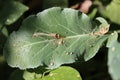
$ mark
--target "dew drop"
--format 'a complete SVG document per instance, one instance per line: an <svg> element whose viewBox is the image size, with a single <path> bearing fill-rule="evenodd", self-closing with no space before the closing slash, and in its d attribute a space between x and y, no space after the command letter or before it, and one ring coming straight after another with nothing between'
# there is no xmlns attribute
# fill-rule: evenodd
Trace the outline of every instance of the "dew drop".
<svg viewBox="0 0 120 80"><path fill-rule="evenodd" d="M80 76L81 75L77 75L78 79Z"/></svg>
<svg viewBox="0 0 120 80"><path fill-rule="evenodd" d="M18 45L14 44L13 43L13 47L16 47Z"/></svg>
<svg viewBox="0 0 120 80"><path fill-rule="evenodd" d="M68 55L72 55L74 53L72 52L67 52L64 54Z"/></svg>
<svg viewBox="0 0 120 80"><path fill-rule="evenodd" d="M93 45L88 45L91 47L93 47Z"/></svg>
<svg viewBox="0 0 120 80"><path fill-rule="evenodd" d="M112 51L115 51L115 47L112 47Z"/></svg>
<svg viewBox="0 0 120 80"><path fill-rule="evenodd" d="M69 55L69 52L64 53L67 55Z"/></svg>
<svg viewBox="0 0 120 80"><path fill-rule="evenodd" d="M9 23L10 21L10 19L8 19L7 18L6 23Z"/></svg>
<svg viewBox="0 0 120 80"><path fill-rule="evenodd" d="M114 33L111 33L111 35L114 35Z"/></svg>
<svg viewBox="0 0 120 80"><path fill-rule="evenodd" d="M70 55L74 54L72 53L74 52L70 52Z"/></svg>
<svg viewBox="0 0 120 80"><path fill-rule="evenodd" d="M53 76L53 73L52 73L48 76Z"/></svg>
<svg viewBox="0 0 120 80"><path fill-rule="evenodd" d="M53 66L54 64L53 60L50 61L50 66Z"/></svg>
<svg viewBox="0 0 120 80"><path fill-rule="evenodd" d="M78 59L79 58L75 58L76 62Z"/></svg>

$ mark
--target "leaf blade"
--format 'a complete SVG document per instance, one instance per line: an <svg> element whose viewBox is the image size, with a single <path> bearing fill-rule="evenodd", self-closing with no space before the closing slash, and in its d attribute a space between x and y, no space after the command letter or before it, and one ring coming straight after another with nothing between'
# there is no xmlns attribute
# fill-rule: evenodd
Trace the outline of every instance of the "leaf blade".
<svg viewBox="0 0 120 80"><path fill-rule="evenodd" d="M63 64L74 63L72 62L81 61L86 61L92 58L97 52L101 46L103 42L107 39L108 36L102 34L95 35L94 32L94 26L97 26L92 24L88 16L78 11L72 9L68 9L68 8L63 9L56 7L45 10L45 11L42 12L37 14L36 16L34 15L31 16L26 19L23 23L19 30L20 31L14 32L12 33L10 37L9 37L4 49L4 55L9 65L13 67L19 67L20 69L33 68L40 66L45 66L48 68L52 68L50 69L56 68ZM99 29L95 29L96 30L99 32L103 27L105 27L100 25ZM35 37L32 36L36 34L38 35ZM56 35L58 36L59 34L59 37L56 37ZM29 25L29 29L28 27Z"/></svg>
<svg viewBox="0 0 120 80"><path fill-rule="evenodd" d="M120 61L120 53L119 55L120 44L117 40L118 36L117 32L113 32L115 33L112 33L108 40L107 45L108 49L109 47L108 54L108 66L109 72L111 76L114 80L119 80L120 78L120 69L119 71L120 63L119 65Z"/></svg>

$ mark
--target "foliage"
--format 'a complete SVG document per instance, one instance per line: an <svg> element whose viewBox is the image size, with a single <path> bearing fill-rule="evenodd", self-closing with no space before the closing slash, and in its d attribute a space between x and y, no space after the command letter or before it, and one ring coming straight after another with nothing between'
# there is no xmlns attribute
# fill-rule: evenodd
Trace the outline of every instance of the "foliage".
<svg viewBox="0 0 120 80"><path fill-rule="evenodd" d="M119 38L120 28L119 30L120 23L119 12L120 14L119 8L120 0L96 0L92 1L92 6L87 8L87 15L81 12L80 13L82 2L79 2L79 0L50 0L52 1L45 0L41 1L33 0L28 1L26 0L0 0L0 54L0 72L1 76L6 76L5 78L0 76L0 80L8 80L8 75L10 80L67 80L105 80L103 79L112 80L120 80L120 71L119 67L120 59L119 49L120 47ZM13 68L8 67L3 60L6 60L8 64ZM35 6L41 4L37 2L43 2L41 7ZM37 12L37 14L31 15L31 13L34 13ZM18 69L14 71L13 70L14 67ZM86 7L81 8L84 10ZM30 10L27 10L29 6ZM21 18L21 21L17 20ZM17 28L16 32L14 28ZM2 53L4 56L3 58ZM21 23L22 20L22 25Z"/></svg>
<svg viewBox="0 0 120 80"><path fill-rule="evenodd" d="M82 80L80 75L79 72L78 72L74 69L70 67L63 66L58 68L57 69L51 70L46 71L44 68L40 67L33 70L34 69L24 70L26 71L17 70L10 76L9 80L62 80L60 79L67 80ZM43 70L45 71L40 71ZM23 79L22 77L23 75ZM66 75L68 76L65 76Z"/></svg>
<svg viewBox="0 0 120 80"><path fill-rule="evenodd" d="M120 74L119 73L120 69L119 71L120 63L119 65L120 59L119 51L120 47L120 44L117 40L118 36L117 32L113 32L115 33L112 33L108 40L107 46L109 49L109 50L108 54L109 52L108 56L108 60L109 72L113 78L113 79L118 80L120 79Z"/></svg>
<svg viewBox="0 0 120 80"><path fill-rule="evenodd" d="M4 44L4 40L6 39L3 39L6 37L8 36L8 32L6 26L7 26L13 23L21 16L22 16L23 13L28 10L28 7L24 5L17 1L11 0L3 0L5 1L1 0L0 1L0 37L4 38L2 39L0 42L0 44L1 46L3 42Z"/></svg>
<svg viewBox="0 0 120 80"><path fill-rule="evenodd" d="M20 28L17 32L13 32L8 39L4 49L4 54L7 61L9 65L11 65L13 67L19 67L20 69L33 68L37 67L41 65L43 66L47 66L49 68L55 68L61 65L62 64L68 63L72 63L76 61L86 61L92 58L97 52L104 41L106 40L107 36L103 36L104 33L100 32L103 29L107 30L108 32L109 26L102 18L98 18L96 19L101 20L102 24L101 22L100 25L93 25L89 18L84 14L74 10L70 9L63 9L55 7L56 8L51 8L39 13L35 16L36 15L33 15L29 17L25 20ZM20 59L23 58L22 60ZM77 16L77 20L76 18ZM29 25L29 29L28 27ZM84 40L84 44L83 42Z"/></svg>

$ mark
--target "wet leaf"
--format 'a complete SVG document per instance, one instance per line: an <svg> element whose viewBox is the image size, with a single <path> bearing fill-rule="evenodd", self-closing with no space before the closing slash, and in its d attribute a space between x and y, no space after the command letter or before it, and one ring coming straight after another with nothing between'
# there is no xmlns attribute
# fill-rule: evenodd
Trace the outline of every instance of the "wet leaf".
<svg viewBox="0 0 120 80"><path fill-rule="evenodd" d="M93 24L92 20L91 22L88 16L76 10L66 8L62 9L58 7L54 7L43 11L43 12L36 14L38 15L33 15L27 18L23 23L18 31L12 33L8 39L5 45L4 50L4 54L5 58L10 66L15 67L19 67L20 69L33 68L40 66L44 66L47 68L52 68L50 69L56 68L63 64L74 63L72 62L83 61L87 61L93 57L94 57L103 43L107 38L109 36L105 35L109 29L109 24L102 18L97 18L96 21L100 23L98 24Z"/></svg>
<svg viewBox="0 0 120 80"><path fill-rule="evenodd" d="M113 79L114 80L119 80L120 78L120 44L117 40L118 36L117 32L113 32L115 33L112 33L108 40L107 47L109 48L108 55L108 66L109 72L111 76Z"/></svg>

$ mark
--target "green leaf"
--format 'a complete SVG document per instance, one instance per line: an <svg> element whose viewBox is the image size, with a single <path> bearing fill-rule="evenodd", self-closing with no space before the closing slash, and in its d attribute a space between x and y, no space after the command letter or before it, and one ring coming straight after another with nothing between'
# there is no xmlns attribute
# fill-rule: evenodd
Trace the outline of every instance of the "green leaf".
<svg viewBox="0 0 120 80"><path fill-rule="evenodd" d="M47 71L44 67L40 67L33 69L25 70L23 76L24 80L31 80L38 79L42 78L43 74Z"/></svg>
<svg viewBox="0 0 120 80"><path fill-rule="evenodd" d="M96 7L95 9L93 9L91 13L88 14L91 19L93 19L95 16L98 10Z"/></svg>
<svg viewBox="0 0 120 80"><path fill-rule="evenodd" d="M112 33L108 40L107 45L108 49L109 47L108 56L108 64L109 72L111 76L113 79L114 80L120 80L120 44L117 40L118 36L117 32L113 32L115 33Z"/></svg>
<svg viewBox="0 0 120 80"><path fill-rule="evenodd" d="M53 7L65 7L63 8L68 7L68 0L50 0L52 1L47 0L43 0L43 9L45 9Z"/></svg>
<svg viewBox="0 0 120 80"><path fill-rule="evenodd" d="M32 80L37 79L42 77L44 72L47 71L47 70L42 67L37 67L39 68L25 70L20 70L18 69L13 72L10 76L8 80Z"/></svg>
<svg viewBox="0 0 120 80"><path fill-rule="evenodd" d="M26 80L33 80L39 78L43 77L42 76L42 74L38 74L34 72L24 71L23 78Z"/></svg>
<svg viewBox="0 0 120 80"><path fill-rule="evenodd" d="M60 67L54 70L49 71L47 74L48 75L43 75L42 77L40 76L39 78L29 79L28 80L82 80L82 79L78 71L70 67L65 66L61 66L63 67ZM28 79L24 79L26 80ZM38 74L37 73L37 75L38 75Z"/></svg>
<svg viewBox="0 0 120 80"><path fill-rule="evenodd" d="M70 67L62 66L64 67L60 67L50 72L49 75L46 76L41 79L34 79L37 80L82 80L81 76L79 74L79 72L78 72L74 69Z"/></svg>
<svg viewBox="0 0 120 80"><path fill-rule="evenodd" d="M5 27L1 27L0 30L0 49L2 49L4 44L5 44L5 42L8 36L8 32L6 27L4 26Z"/></svg>
<svg viewBox="0 0 120 80"><path fill-rule="evenodd" d="M119 8L120 10L120 1L118 0L114 0L106 7L103 15L110 19L111 21L115 23L120 24L120 18L118 17L120 13Z"/></svg>
<svg viewBox="0 0 120 80"><path fill-rule="evenodd" d="M52 70L48 70L46 73L45 70L43 74L41 71L43 69L35 69L37 70L33 69L32 71L28 70L23 71L17 70L10 76L9 80L82 80L82 79L78 71L70 67L65 66L61 66L63 67L60 67L56 69Z"/></svg>
<svg viewBox="0 0 120 80"><path fill-rule="evenodd" d="M97 22L99 22L99 25L92 24L92 23L87 15L76 10L66 8L62 9L58 7L54 7L46 10L36 15L33 15L29 17L25 20L20 28L17 32L13 32L8 39L5 45L4 50L4 54L5 58L10 66L15 67L19 67L20 69L33 68L40 66L44 66L48 68L56 68L63 64L74 63L72 62L81 61L86 61L90 59L95 56L99 49L107 38L108 36L103 34L107 33L108 29L109 29L109 25L106 25L106 21L102 18L97 18Z"/></svg>
<svg viewBox="0 0 120 80"><path fill-rule="evenodd" d="M9 25L16 21L24 12L28 10L28 7L27 7L19 2L18 1L10 0L3 0L5 1L1 0L0 3L1 1L0 5L1 3L0 8L0 28L4 25Z"/></svg>
<svg viewBox="0 0 120 80"><path fill-rule="evenodd" d="M8 37L8 31L6 27L6 26L0 28L0 35L1 33L0 37L2 35L6 37Z"/></svg>

